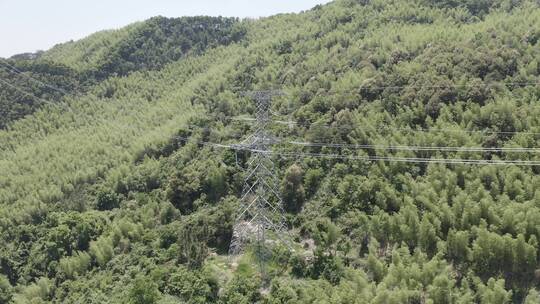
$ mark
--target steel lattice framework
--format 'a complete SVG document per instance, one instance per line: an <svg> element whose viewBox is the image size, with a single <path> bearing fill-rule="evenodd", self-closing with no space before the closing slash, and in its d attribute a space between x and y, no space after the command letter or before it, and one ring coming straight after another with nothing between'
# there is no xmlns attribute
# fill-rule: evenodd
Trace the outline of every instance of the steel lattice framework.
<svg viewBox="0 0 540 304"><path fill-rule="evenodd" d="M284 242L288 246L289 244L285 237L287 233L287 228L285 224L284 210L279 192L279 183L277 177L275 165L271 157L270 146L277 142L267 129L271 121L270 112L272 97L283 94L278 91L257 91L244 94L251 97L256 101L256 110L255 131L241 143L234 146L239 150L249 150L253 154L246 167L246 172L241 199L241 208L235 222L232 240L229 250L231 256L238 255L244 248L246 244L255 242L259 249L265 245L268 231L272 231L276 237Z"/></svg>

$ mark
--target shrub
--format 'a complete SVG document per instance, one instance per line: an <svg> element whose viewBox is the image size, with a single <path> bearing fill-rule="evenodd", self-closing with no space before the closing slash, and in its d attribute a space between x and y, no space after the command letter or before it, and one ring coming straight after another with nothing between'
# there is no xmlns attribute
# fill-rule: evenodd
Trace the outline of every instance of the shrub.
<svg viewBox="0 0 540 304"><path fill-rule="evenodd" d="M160 293L158 289L158 286L154 283L148 278L142 276L138 276L134 281L129 292L129 304L152 304L157 303L160 297Z"/></svg>
<svg viewBox="0 0 540 304"><path fill-rule="evenodd" d="M12 297L12 287L8 279L4 275L0 274L0 303L9 303Z"/></svg>
<svg viewBox="0 0 540 304"><path fill-rule="evenodd" d="M96 198L97 206L98 210L104 211L105 210L111 210L119 207L120 203L120 200L119 195L113 192L109 191L104 190L106 191L100 191L97 195L97 200Z"/></svg>

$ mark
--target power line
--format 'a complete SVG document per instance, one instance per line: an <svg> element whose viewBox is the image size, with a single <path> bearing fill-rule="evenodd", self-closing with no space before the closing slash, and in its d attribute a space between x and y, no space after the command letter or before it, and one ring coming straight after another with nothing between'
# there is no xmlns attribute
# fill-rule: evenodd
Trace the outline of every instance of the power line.
<svg viewBox="0 0 540 304"><path fill-rule="evenodd" d="M254 149L246 148L235 145L222 144L205 141L197 141L194 143L209 147L228 149L232 150L265 153L271 155L294 158L310 157L352 160L377 161L415 163L428 163L451 164L485 165L507 165L530 166L540 166L540 161L510 160L498 160L476 159L437 158L426 158L404 157L371 156L364 156L348 155L321 153L291 152L284 152L262 151ZM189 142L190 139L185 137L175 137L178 139L185 142Z"/></svg>
<svg viewBox="0 0 540 304"><path fill-rule="evenodd" d="M388 126L374 127L376 126L369 126L364 130L368 131L370 127L376 130L387 130L402 131L412 133L457 133L480 134L503 135L529 135L540 136L540 132L514 131L500 131L478 130L449 129L437 128L430 129L420 128L416 129L404 128L400 128ZM289 126L303 126L307 127L309 126L320 127L328 129L334 129L339 130L343 128L337 126L333 126L326 124L306 123L302 123L294 121L275 120L271 120L271 122L277 124L281 124ZM228 117L225 119L236 121L244 121L251 122L255 120L254 118L246 117Z"/></svg>
<svg viewBox="0 0 540 304"><path fill-rule="evenodd" d="M392 127L388 126L387 129L402 131L427 133L431 132L450 133L468 133L472 134L474 133L489 134L516 135L514 134L535 135L540 135L540 132L512 131L500 131L478 130L462 130L450 129L434 128L430 129L420 128L414 129L400 128Z"/></svg>
<svg viewBox="0 0 540 304"><path fill-rule="evenodd" d="M0 58L0 63L1 63L8 67L8 71L9 70L27 78L28 79L32 80L42 85L52 89L63 94L68 94L68 92L63 89L60 88L46 83L31 76L30 76L23 72L19 70L14 66L10 64L4 59Z"/></svg>
<svg viewBox="0 0 540 304"><path fill-rule="evenodd" d="M462 159L440 158L424 158L402 157L363 156L346 155L319 153L285 153L279 152L273 154L281 156L294 158L305 157L327 158L336 159L353 160L376 161L394 162L415 163L426 163L449 164L487 165L506 165L529 166L540 166L540 161L509 160L497 160L475 159Z"/></svg>
<svg viewBox="0 0 540 304"><path fill-rule="evenodd" d="M406 89L410 88L414 89L433 88L431 89L450 88L481 88L492 87L500 85L511 86L540 86L540 80L535 81L527 81L519 82L515 81L505 82L494 82L477 84L469 83L458 84L454 83L441 85L427 85L417 84L395 85L374 85L364 84L360 87L343 90L332 90L325 92L320 91L316 92L306 91L309 93L311 93L317 96L324 95L335 95L346 94L355 95L359 93L364 89ZM269 90L266 92L273 92L278 90Z"/></svg>
<svg viewBox="0 0 540 304"><path fill-rule="evenodd" d="M10 87L23 94L31 97L43 103L51 105L56 107L62 109L62 108L69 111L73 111L68 107L66 106L64 107L60 107L60 103L54 103L50 101L46 100L35 95L10 83L1 78L0 77L0 82Z"/></svg>
<svg viewBox="0 0 540 304"><path fill-rule="evenodd" d="M50 103L50 102L37 96L22 89L14 85L13 85L6 81L1 78L0 77L0 82L1 82L10 87L21 93L31 97L42 102L46 103Z"/></svg>
<svg viewBox="0 0 540 304"><path fill-rule="evenodd" d="M421 151L444 152L493 152L516 153L540 153L540 148L512 147L500 147L462 146L425 146L403 145L386 145L364 144L327 143L321 142L289 141L285 139L276 138L275 141L285 142L289 144L307 147L336 148L356 149L375 150L400 151ZM203 127L196 125L189 125L189 127L201 128L207 130L211 130L211 127ZM253 121L250 118L240 119L233 118L231 120L242 120Z"/></svg>
<svg viewBox="0 0 540 304"><path fill-rule="evenodd" d="M386 125L387 126L367 126L377 130L387 130L402 131L414 133L432 133L436 132L445 133L458 133L481 134L487 134L514 135L518 134L529 135L536 135L540 136L540 132L514 131L501 131L479 130L473 130L434 128L426 129L428 128L418 128L414 129L410 128L399 128ZM320 127L330 129L343 129L342 127L334 126L327 124L317 124L317 122L301 122L289 120L288 121L282 120L276 120L270 120L270 122L277 124L281 124L291 126L293 125L305 127L311 127L309 126ZM251 122L256 120L256 118L240 116L226 116L225 119L236 121L244 121ZM455 125L456 127L460 126Z"/></svg>
<svg viewBox="0 0 540 304"><path fill-rule="evenodd" d="M440 88L479 88L492 87L497 85L516 86L525 86L529 85L540 86L540 80L534 82L530 81L520 82L505 82L474 84L455 84L455 83L443 85L399 85L377 86L370 86L369 84L359 87L355 89L341 90L337 90L325 92L312 92L313 94L318 95L335 95L351 93L352 94L358 94L361 90L366 89L406 89L410 88L414 89L431 88L435 89Z"/></svg>
<svg viewBox="0 0 540 304"><path fill-rule="evenodd" d="M250 121L248 122L256 121L256 119L255 118L245 117L231 117L228 119L235 121ZM288 125L292 123L290 121L276 120L270 120L268 121L274 123L279 124L283 124Z"/></svg>
<svg viewBox="0 0 540 304"><path fill-rule="evenodd" d="M381 145L359 144L350 144L328 143L318 143L306 142L290 141L287 143L308 147L318 147L341 148L359 149L378 150L412 151L431 151L454 152L495 152L518 153L540 153L540 149L533 148L511 147L466 147L444 146L418 146L398 145L394 146L390 145Z"/></svg>
<svg viewBox="0 0 540 304"><path fill-rule="evenodd" d="M336 148L354 149L363 150L374 150L397 151L413 151L436 152L480 152L485 153L489 152L520 153L540 153L540 148L510 147L489 147L469 146L471 147L463 146L423 146L401 145L384 145L362 144L327 143L321 142L288 141L277 137L274 141L285 142L289 144L307 147ZM198 125L186 125L187 127L208 130L213 130L209 127L202 127Z"/></svg>
<svg viewBox="0 0 540 304"><path fill-rule="evenodd" d="M378 127L372 126L368 126L377 130L388 130L401 131L423 133L438 132L459 133L468 133L475 134L473 133L484 134L493 134L514 135L518 134L531 135L540 135L540 132L514 131L500 131L478 130L464 130L448 129L438 128L430 129L420 128L416 129L404 128L400 128L388 126L382 126ZM318 124L315 122L311 123L307 122L306 123L302 123L295 121L288 121L274 120L272 121L279 124L294 125L306 127L310 126L319 127L330 129L344 129L344 128L336 126L325 124ZM244 120L248 121L252 119L248 118L245 118L236 120Z"/></svg>

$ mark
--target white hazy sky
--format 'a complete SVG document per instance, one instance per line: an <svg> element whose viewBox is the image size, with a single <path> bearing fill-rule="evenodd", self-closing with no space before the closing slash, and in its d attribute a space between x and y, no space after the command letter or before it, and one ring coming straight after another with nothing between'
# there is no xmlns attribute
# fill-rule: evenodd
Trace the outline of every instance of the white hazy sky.
<svg viewBox="0 0 540 304"><path fill-rule="evenodd" d="M7 57L20 53L47 49L58 43L79 39L99 30L118 28L133 22L143 20L156 15L171 17L202 15L219 16L254 17L270 16L279 13L297 12L309 9L318 4L331 2L328 0L159 0L19 0L0 0L0 57Z"/></svg>

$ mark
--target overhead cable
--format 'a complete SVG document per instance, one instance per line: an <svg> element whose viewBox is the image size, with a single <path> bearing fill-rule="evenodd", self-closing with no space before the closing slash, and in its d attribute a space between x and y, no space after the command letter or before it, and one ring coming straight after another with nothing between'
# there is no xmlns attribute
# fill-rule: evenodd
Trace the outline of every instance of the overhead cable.
<svg viewBox="0 0 540 304"><path fill-rule="evenodd" d="M5 79L0 78L0 82L10 87L19 92L43 103L47 104L60 108L60 104L58 103L54 103L52 102L39 97L27 91L4 80ZM61 107L61 109L72 111L69 107L65 106L66 107Z"/></svg>
<svg viewBox="0 0 540 304"><path fill-rule="evenodd" d="M195 141L196 144L210 147L221 148L239 151L243 151L263 153L284 157L297 158L313 157L318 158L324 158L350 160L376 161L414 163L427 163L450 164L483 165L499 165L536 166L540 166L540 161L528 160L499 160L477 159L438 158L397 157L385 156L367 156L347 155L322 153L290 152L262 151L259 150L248 148L244 146L236 145L223 144L201 141ZM190 140L189 138L177 136L176 139L186 142Z"/></svg>
<svg viewBox="0 0 540 304"><path fill-rule="evenodd" d="M381 145L359 144L349 144L327 143L318 143L306 142L290 141L287 143L308 147L324 147L339 148L360 149L383 150L408 151L433 151L456 152L495 152L518 153L540 153L540 149L533 148L511 147L473 147L439 146L419 146L397 145Z"/></svg>
<svg viewBox="0 0 540 304"><path fill-rule="evenodd" d="M10 64L4 59L0 59L0 63L1 63L8 67L9 70L28 79L35 81L35 82L54 90L66 95L69 93L66 91L56 86L51 85L35 78L21 71L14 66Z"/></svg>

